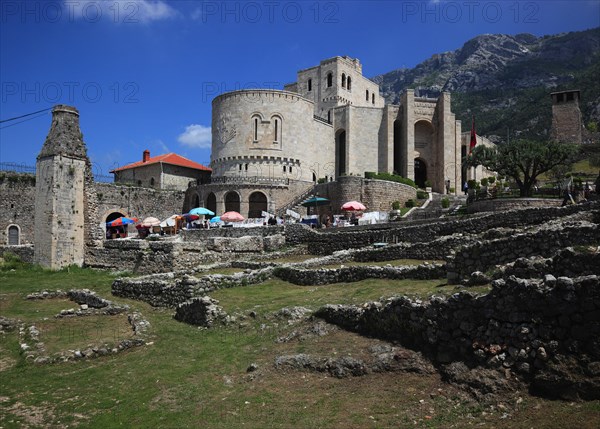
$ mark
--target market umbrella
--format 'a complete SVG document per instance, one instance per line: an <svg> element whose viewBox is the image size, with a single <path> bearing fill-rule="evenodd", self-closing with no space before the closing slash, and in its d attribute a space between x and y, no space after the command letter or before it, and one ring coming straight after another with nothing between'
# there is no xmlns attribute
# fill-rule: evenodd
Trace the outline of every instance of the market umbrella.
<svg viewBox="0 0 600 429"><path fill-rule="evenodd" d="M308 199L301 203L302 206L307 207L315 207L315 209L319 206L327 205L331 202L328 199L316 196L312 196L314 197Z"/></svg>
<svg viewBox="0 0 600 429"><path fill-rule="evenodd" d="M366 210L366 207L361 203L357 201L351 201L344 203L341 208L342 210L347 211L362 211Z"/></svg>
<svg viewBox="0 0 600 429"><path fill-rule="evenodd" d="M211 218L209 222L212 223L222 222L221 221L221 220L220 216L216 216L212 218Z"/></svg>
<svg viewBox="0 0 600 429"><path fill-rule="evenodd" d="M187 213L182 215L188 223L189 222L194 221L199 219L200 217L200 216L196 214Z"/></svg>
<svg viewBox="0 0 600 429"><path fill-rule="evenodd" d="M236 222L243 221L245 218L239 213L234 211L230 211L225 213L220 216L221 220L227 222Z"/></svg>
<svg viewBox="0 0 600 429"><path fill-rule="evenodd" d="M161 222L160 223L159 225L164 228L166 227L175 226L176 224L176 220L174 217L170 217Z"/></svg>
<svg viewBox="0 0 600 429"><path fill-rule="evenodd" d="M106 223L107 227L111 227L122 226L130 224L133 224L138 222L137 218L120 217L112 221Z"/></svg>
<svg viewBox="0 0 600 429"><path fill-rule="evenodd" d="M330 201L328 199L316 196L313 196L313 197L302 202L301 205L305 207L315 207L329 204Z"/></svg>
<svg viewBox="0 0 600 429"><path fill-rule="evenodd" d="M148 227L157 226L159 225L161 221L157 218L153 217L147 217L141 222L141 226L144 227Z"/></svg>
<svg viewBox="0 0 600 429"><path fill-rule="evenodd" d="M208 215L213 216L215 213L212 211L204 207L198 207L190 210L189 214L196 215Z"/></svg>

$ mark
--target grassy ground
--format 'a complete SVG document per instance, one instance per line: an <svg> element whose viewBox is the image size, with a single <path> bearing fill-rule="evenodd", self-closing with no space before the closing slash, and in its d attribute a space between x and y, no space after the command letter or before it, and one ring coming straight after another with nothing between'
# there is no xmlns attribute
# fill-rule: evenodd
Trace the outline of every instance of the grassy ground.
<svg viewBox="0 0 600 429"><path fill-rule="evenodd" d="M109 288L115 276L105 272L77 269L54 272L18 267L13 271L0 271L0 315L36 323L52 316L69 302L48 301L47 305L22 299L28 293L43 289L89 288L116 302L130 305L141 312L152 325L152 344L120 354L91 360L39 366L24 361L20 354L17 336L14 331L0 335L0 428L41 427L232 428L377 428L432 427L556 428L563 427L596 428L600 423L600 402L570 403L544 400L523 394L521 403L482 405L468 400L463 393L442 382L437 375L377 374L339 380L322 374L275 371L272 360L278 355L302 352L325 356L361 356L369 346L380 341L339 330L325 336L278 344L274 339L300 328L270 317L270 313L286 306L299 305L315 308L325 303L357 303L405 292L420 296L454 292L441 281L371 281L315 287L294 286L274 279L259 285L218 291L213 295L229 313L254 309L258 314L256 319L248 318L243 324L206 330L180 323L172 318L172 310L156 309L140 302L112 297ZM259 369L251 374L246 371L250 363L256 363Z"/></svg>

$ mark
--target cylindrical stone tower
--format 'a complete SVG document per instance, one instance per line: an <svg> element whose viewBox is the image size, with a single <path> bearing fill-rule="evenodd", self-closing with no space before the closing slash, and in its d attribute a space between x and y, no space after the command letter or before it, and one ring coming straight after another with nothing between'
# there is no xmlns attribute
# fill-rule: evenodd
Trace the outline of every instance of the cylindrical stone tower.
<svg viewBox="0 0 600 429"><path fill-rule="evenodd" d="M82 266L84 259L84 188L86 165L88 158L79 125L79 113L76 108L58 104L52 111L53 116L51 128L40 153L37 158L36 169L35 224L35 252L34 261L47 268L58 269L70 265Z"/></svg>

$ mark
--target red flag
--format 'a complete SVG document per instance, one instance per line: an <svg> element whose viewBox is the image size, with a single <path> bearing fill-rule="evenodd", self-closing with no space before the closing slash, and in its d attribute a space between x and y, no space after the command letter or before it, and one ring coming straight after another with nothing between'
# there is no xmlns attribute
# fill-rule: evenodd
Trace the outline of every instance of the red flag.
<svg viewBox="0 0 600 429"><path fill-rule="evenodd" d="M474 117L473 115L472 121L472 125L470 141L470 148L469 152L470 154L476 145L476 133L475 126Z"/></svg>

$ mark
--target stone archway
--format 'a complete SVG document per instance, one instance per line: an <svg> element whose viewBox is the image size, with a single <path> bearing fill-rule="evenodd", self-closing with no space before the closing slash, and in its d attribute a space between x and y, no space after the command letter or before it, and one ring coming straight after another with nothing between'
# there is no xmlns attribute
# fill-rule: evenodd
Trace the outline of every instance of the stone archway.
<svg viewBox="0 0 600 429"><path fill-rule="evenodd" d="M234 191L229 191L225 196L225 212L232 211L240 212L240 197L238 193Z"/></svg>
<svg viewBox="0 0 600 429"><path fill-rule="evenodd" d="M119 211L111 211L106 217L104 222L110 222L120 217L126 216L126 215Z"/></svg>
<svg viewBox="0 0 600 429"><path fill-rule="evenodd" d="M421 188L425 188L425 183L427 180L427 166L424 160L420 158L416 158L414 161L414 180L417 185Z"/></svg>
<svg viewBox="0 0 600 429"><path fill-rule="evenodd" d="M262 218L262 212L268 212L268 200L266 195L261 192L257 191L250 194L249 199L249 205L248 218Z"/></svg>
<svg viewBox="0 0 600 429"><path fill-rule="evenodd" d="M217 212L217 208L216 197L215 195L212 191L207 197L206 201L206 205L205 207L209 210L210 210L216 214ZM210 219L213 216L209 216Z"/></svg>

